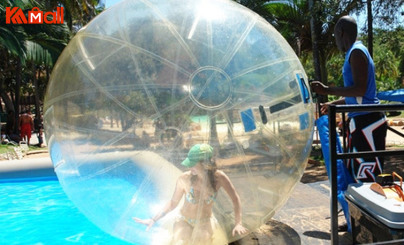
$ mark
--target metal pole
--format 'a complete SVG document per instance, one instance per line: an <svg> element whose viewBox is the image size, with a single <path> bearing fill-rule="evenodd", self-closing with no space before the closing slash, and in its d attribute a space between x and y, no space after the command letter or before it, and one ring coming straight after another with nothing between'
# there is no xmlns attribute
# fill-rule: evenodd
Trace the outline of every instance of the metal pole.
<svg viewBox="0 0 404 245"><path fill-rule="evenodd" d="M335 121L336 113L336 109L335 105L330 105L328 110L329 122L329 129L330 135L329 140L330 164L331 192L331 200L330 205L331 215L331 244L338 244L338 214L337 191L337 161L336 130L336 119Z"/></svg>

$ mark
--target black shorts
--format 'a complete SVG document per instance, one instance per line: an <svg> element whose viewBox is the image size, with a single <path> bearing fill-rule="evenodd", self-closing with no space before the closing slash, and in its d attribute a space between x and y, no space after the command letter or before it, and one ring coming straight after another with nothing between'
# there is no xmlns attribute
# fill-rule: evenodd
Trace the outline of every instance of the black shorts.
<svg viewBox="0 0 404 245"><path fill-rule="evenodd" d="M372 151L385 150L387 127L387 122L384 113L374 112L376 113L371 113L354 117L349 119L348 147L350 152ZM347 167L353 178L357 182L375 182L377 175L383 173L383 166L384 162L382 157L368 157L364 158L348 159Z"/></svg>

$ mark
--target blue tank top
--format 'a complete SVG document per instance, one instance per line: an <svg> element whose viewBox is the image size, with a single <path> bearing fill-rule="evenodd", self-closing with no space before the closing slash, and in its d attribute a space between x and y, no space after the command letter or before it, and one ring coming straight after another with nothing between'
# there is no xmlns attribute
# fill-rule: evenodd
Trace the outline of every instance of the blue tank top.
<svg viewBox="0 0 404 245"><path fill-rule="evenodd" d="M344 63L342 71L343 75L344 85L346 87L354 85L352 73L351 66L349 62L350 56L354 49L358 49L362 51L366 55L368 62L368 69L367 89L365 95L362 97L345 97L346 104L379 104L380 102L376 96L377 91L376 90L375 72L375 68L373 60L368 51L361 41L356 41L349 50L346 54ZM370 112L350 112L347 116L352 117L369 113Z"/></svg>

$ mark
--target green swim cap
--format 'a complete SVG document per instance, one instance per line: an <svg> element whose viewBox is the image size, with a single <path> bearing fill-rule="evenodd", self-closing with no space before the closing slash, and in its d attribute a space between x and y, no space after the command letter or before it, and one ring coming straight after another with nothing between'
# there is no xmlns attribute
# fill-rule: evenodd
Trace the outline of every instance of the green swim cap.
<svg viewBox="0 0 404 245"><path fill-rule="evenodd" d="M196 165L199 161L204 160L209 160L213 155L213 149L210 145L206 144L195 144L189 151L187 158L181 163L182 165L190 168Z"/></svg>

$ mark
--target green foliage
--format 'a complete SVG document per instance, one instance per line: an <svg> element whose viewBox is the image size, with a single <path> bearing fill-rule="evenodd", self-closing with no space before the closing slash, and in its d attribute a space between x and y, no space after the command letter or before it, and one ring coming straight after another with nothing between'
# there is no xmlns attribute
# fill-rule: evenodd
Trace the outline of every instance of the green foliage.
<svg viewBox="0 0 404 245"><path fill-rule="evenodd" d="M374 37L374 61L376 69L376 76L377 86L379 91L394 90L402 87L402 81L401 81L404 77L404 71L400 69L400 64L404 63L404 27L397 27L396 29L390 30L376 29Z"/></svg>
<svg viewBox="0 0 404 245"><path fill-rule="evenodd" d="M59 24L55 25L45 24L37 24L33 25L25 24L21 25L5 23L6 18L0 18L0 55L3 59L0 59L0 94L1 98L6 105L5 110L19 111L18 106L14 109L14 105L19 105L19 101L11 101L20 98L20 94L28 93L30 95L42 96L37 100L43 100L43 91L47 83L49 72L73 34L66 24ZM6 16L6 7L20 7L26 13L34 7L38 7L44 11L52 11L56 7L61 5L65 7L65 20L78 19L78 23L82 26L94 17L100 11L96 10L99 0L66 1L46 0L48 1L25 0L5 0L0 2L0 16ZM35 86L34 81L39 81Z"/></svg>
<svg viewBox="0 0 404 245"><path fill-rule="evenodd" d="M89 22L92 19L104 9L97 8L99 0L46 0L43 4L46 9L53 9L60 5L64 6L65 12L65 17L66 23L72 33L74 33Z"/></svg>
<svg viewBox="0 0 404 245"><path fill-rule="evenodd" d="M3 154L8 152L13 151L13 147L15 146L12 145L8 145L6 144L2 145L4 144L0 144L0 154Z"/></svg>
<svg viewBox="0 0 404 245"><path fill-rule="evenodd" d="M46 71L50 71L57 58L77 29L83 26L102 10L97 8L99 0L48 0L44 1L26 0L1 0L0 5L0 16L5 16L5 10L7 6L18 6L28 10L37 5L45 11L60 5L64 6L67 25L5 25L5 18L0 18L0 73L0 91L15 94L17 90L31 95L35 89L41 88L40 96L42 96L47 83ZM341 71L343 56L337 52L332 34L333 27L337 19L342 15L360 12L364 10L364 1L341 1L316 1L312 12L309 11L308 0L271 1L265 0L237 0L242 4L256 12L266 19L277 28L297 53L310 78L315 77L312 54L312 45L310 24L311 16L315 15L315 26L318 36L318 43L322 60L326 65L329 85L342 86ZM374 58L379 91L400 88L404 76L404 27L393 28L385 24L386 30L375 30L374 51ZM170 92L160 98L149 98L144 94L134 91L130 91L118 99L129 106L131 110L143 110L153 103L160 109L174 104L179 101L171 101ZM144 58L138 67L126 67L134 72L130 74L116 70L110 72L111 80L111 85L118 84L118 80L137 79L142 79L146 82L154 80L150 76L154 71L161 68L148 58ZM403 0L374 0L375 6L375 18L384 23L393 23L397 10L397 6L402 6ZM32 81L35 74L34 69L41 74L37 88L33 86ZM153 30L142 29L140 24L138 31L143 35L153 35ZM135 68L143 71L143 78L136 77ZM19 58L24 63L21 70L16 69ZM17 72L22 79L21 86L17 88ZM174 52L171 48L167 47L165 52ZM123 58L120 62L125 63ZM171 115L172 119L177 116ZM107 106L101 103L100 106Z"/></svg>
<svg viewBox="0 0 404 245"><path fill-rule="evenodd" d="M397 84L399 76L398 69L398 59L394 56L393 52L383 45L381 46L375 46L374 55L375 56L374 61L376 69L376 78L378 90L381 91L391 90L399 88L399 84Z"/></svg>
<svg viewBox="0 0 404 245"><path fill-rule="evenodd" d="M343 86L342 69L342 68L344 61L344 55L340 53L331 56L327 63L328 79L330 87L331 86Z"/></svg>
<svg viewBox="0 0 404 245"><path fill-rule="evenodd" d="M313 63L313 59L312 54L308 52L304 52L299 58L300 58L300 62L301 62L304 68L307 75L310 79L315 77L315 73Z"/></svg>

